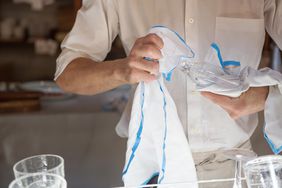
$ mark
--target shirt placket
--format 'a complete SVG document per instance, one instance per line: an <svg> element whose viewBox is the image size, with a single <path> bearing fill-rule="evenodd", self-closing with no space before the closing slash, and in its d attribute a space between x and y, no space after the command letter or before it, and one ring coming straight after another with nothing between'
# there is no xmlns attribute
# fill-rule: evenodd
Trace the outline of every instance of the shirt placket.
<svg viewBox="0 0 282 188"><path fill-rule="evenodd" d="M188 135L188 139L192 148L194 148L198 142L200 145L199 141L201 140L201 128L200 130L201 118L202 114L201 113L201 97L199 93L199 92L194 91L196 90L196 85L188 78L186 84L187 82L187 112L186 133ZM197 24L198 26L197 19L197 0L186 0L185 7L185 39L187 44L192 48L195 53L195 60L196 62L198 58L197 54L198 48L198 44L197 37L198 39Z"/></svg>

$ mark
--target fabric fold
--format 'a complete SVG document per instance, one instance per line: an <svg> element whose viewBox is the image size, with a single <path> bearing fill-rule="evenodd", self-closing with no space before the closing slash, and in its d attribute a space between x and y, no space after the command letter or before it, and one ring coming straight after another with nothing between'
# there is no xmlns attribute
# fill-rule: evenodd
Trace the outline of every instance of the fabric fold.
<svg viewBox="0 0 282 188"><path fill-rule="evenodd" d="M198 91L206 91L221 95L232 97L238 97L252 87L260 87L269 86L269 92L268 97L265 103L264 115L265 117L264 136L270 147L275 154L279 154L282 150L282 120L281 116L282 110L281 106L282 102L282 74L276 71L269 68L265 68L258 70L248 66L244 67L240 71L240 63L233 63L237 61L223 61L221 56L219 47L214 43L210 46L212 47L216 46L216 55L212 54L208 54L208 57L213 57L217 56L217 58L206 58L210 60L210 62L207 62L216 66L221 66L222 70L218 72L213 72L216 74L217 78L224 79L227 81L239 83L237 86L225 84L221 84L222 82L216 82L211 83L206 86L198 86ZM233 62L231 67L227 68L223 64L228 62ZM227 63L229 67L230 64L231 63Z"/></svg>

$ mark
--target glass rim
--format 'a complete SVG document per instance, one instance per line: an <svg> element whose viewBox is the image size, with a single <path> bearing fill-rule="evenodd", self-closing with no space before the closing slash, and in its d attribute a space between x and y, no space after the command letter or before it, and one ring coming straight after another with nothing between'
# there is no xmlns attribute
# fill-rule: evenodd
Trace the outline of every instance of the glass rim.
<svg viewBox="0 0 282 188"><path fill-rule="evenodd" d="M265 162L271 162L271 159L281 160L282 163L282 156L278 155L266 155L264 156L260 156L247 162L243 167L245 169L251 165L254 164L256 164L254 165L259 164Z"/></svg>
<svg viewBox="0 0 282 188"><path fill-rule="evenodd" d="M43 173L41 172L23 172L16 169L17 166L24 161L34 158L42 156L47 156L54 157L58 158L61 162L59 165L51 169L49 169L46 171L47 173L52 170L57 169L63 166L64 164L64 160L61 156L54 154L40 154L38 155L30 156L22 159L14 164L13 169L14 173L21 174L21 175L24 174L28 174Z"/></svg>
<svg viewBox="0 0 282 188"><path fill-rule="evenodd" d="M50 173L40 172L36 172L38 173L30 173L26 175L22 176L18 178L16 178L9 184L8 188L10 188L22 180L28 178L28 177L41 176L52 176L57 178L60 179L65 187L67 186L67 182L66 182L65 178L59 175Z"/></svg>

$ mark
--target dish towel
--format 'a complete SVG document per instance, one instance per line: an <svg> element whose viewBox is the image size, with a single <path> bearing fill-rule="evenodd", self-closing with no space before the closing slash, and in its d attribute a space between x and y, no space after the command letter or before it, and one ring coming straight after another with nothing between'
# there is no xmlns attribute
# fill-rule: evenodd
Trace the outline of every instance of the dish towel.
<svg viewBox="0 0 282 188"><path fill-rule="evenodd" d="M213 67L208 70L203 71L207 77L205 78L201 75L196 78L192 78L193 80L197 80L197 91L206 91L214 93L231 97L239 97L242 93L247 91L251 87L257 87L270 86L269 94L265 104L265 108L264 113L265 119L264 136L266 139L272 150L275 154L279 154L282 150L282 78L282 74L269 68L265 68L258 70L247 66L242 69L240 67L240 63L236 61L224 61L222 58L219 46L214 43L211 45L211 49L205 61L208 62L206 67ZM192 75L200 75L195 73ZM201 85L198 83L206 83ZM196 79L202 79L202 82L199 80ZM212 71L212 75L209 73Z"/></svg>
<svg viewBox="0 0 282 188"><path fill-rule="evenodd" d="M155 33L162 38L164 45L163 49L161 50L163 57L160 61L160 75L158 80L148 83L140 82L136 89L133 102L129 127L129 135L127 145L126 160L123 172L123 179L125 186L137 186L146 185L152 177L158 175L158 184L192 182L197 182L196 170L190 149L180 121L178 116L176 107L173 100L165 86L164 79L169 80L173 71L179 62L173 61L181 56L193 57L191 50L179 35L165 27L161 26L151 28L150 33ZM195 183L188 186L194 188L199 186ZM187 185L183 186L174 186L174 187L181 188L187 187Z"/></svg>

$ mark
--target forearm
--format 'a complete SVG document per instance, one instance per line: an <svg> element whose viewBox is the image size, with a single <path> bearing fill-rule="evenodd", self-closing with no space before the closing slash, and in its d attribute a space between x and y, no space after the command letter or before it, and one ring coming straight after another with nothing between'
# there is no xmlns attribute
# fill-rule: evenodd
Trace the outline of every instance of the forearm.
<svg viewBox="0 0 282 188"><path fill-rule="evenodd" d="M126 84L126 82L120 79L118 70L117 65L118 67L119 60L111 61L107 61L99 63L87 58L77 58L70 63L63 72L57 79L56 82L64 91L79 94L89 95L93 95L99 93L112 89L121 85Z"/></svg>
<svg viewBox="0 0 282 188"><path fill-rule="evenodd" d="M135 43L128 57L112 61L107 61L99 63L87 58L78 58L74 60L68 65L60 76L56 79L56 83L64 90L68 92L88 95L92 95L106 91L125 84L135 84L141 82L149 82L157 79L157 75L159 71L159 64L155 61L147 61L142 57L146 57L157 60L161 58L161 53L160 49L164 46L162 41L156 34L150 34L146 36L138 39Z"/></svg>

